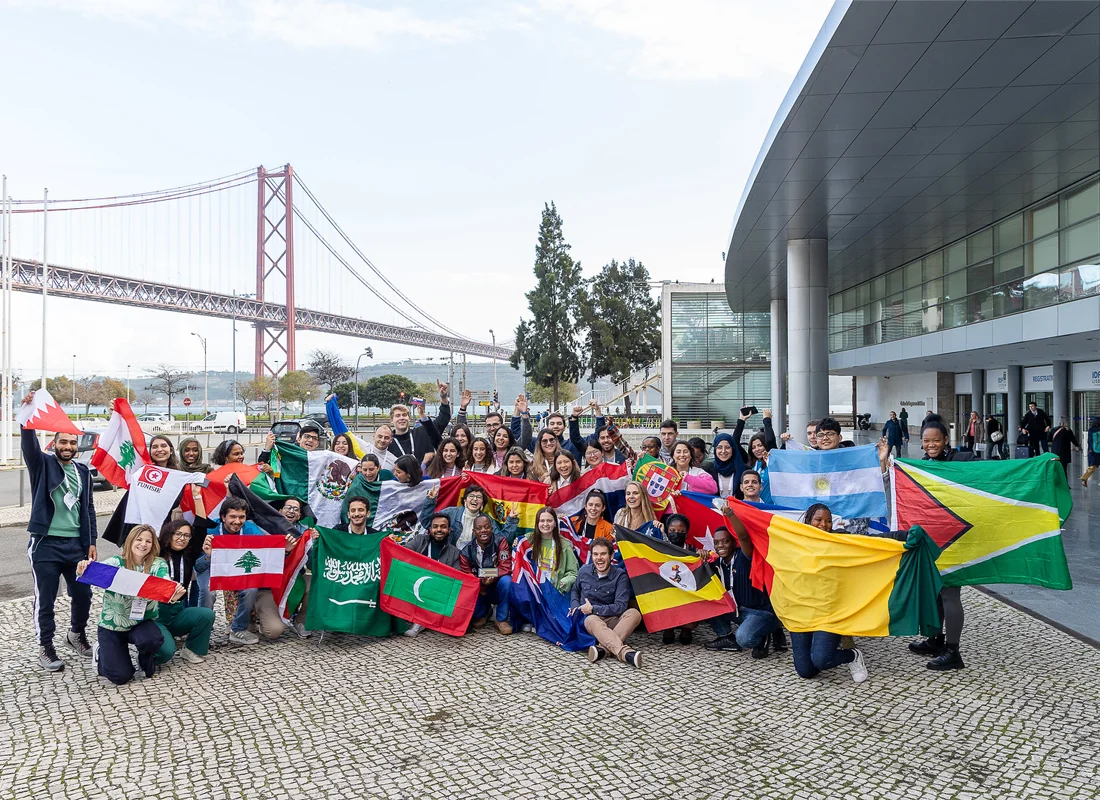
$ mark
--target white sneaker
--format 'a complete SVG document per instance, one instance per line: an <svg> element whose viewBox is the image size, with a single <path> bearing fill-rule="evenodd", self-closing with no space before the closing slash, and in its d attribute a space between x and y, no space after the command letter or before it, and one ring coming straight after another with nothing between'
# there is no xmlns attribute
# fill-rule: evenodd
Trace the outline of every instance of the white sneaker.
<svg viewBox="0 0 1100 800"><path fill-rule="evenodd" d="M415 637L419 634L424 630L423 626L419 624L413 624L408 628L404 634L404 636L411 637Z"/></svg>
<svg viewBox="0 0 1100 800"><path fill-rule="evenodd" d="M242 631L231 631L228 638L230 644L243 645L256 645L259 641L259 636L248 630Z"/></svg>
<svg viewBox="0 0 1100 800"><path fill-rule="evenodd" d="M293 624L293 629L299 637L304 639L312 637L312 631L307 630L303 622L296 620Z"/></svg>
<svg viewBox="0 0 1100 800"><path fill-rule="evenodd" d="M92 644L92 656L91 654L93 668L98 672L99 656L100 643L99 643L98 639Z"/></svg>
<svg viewBox="0 0 1100 800"><path fill-rule="evenodd" d="M856 683L862 683L868 679L868 672L861 649L854 648L850 651L854 654L854 660L848 664L852 679Z"/></svg>
<svg viewBox="0 0 1100 800"><path fill-rule="evenodd" d="M521 632L528 633L532 633L536 631L533 625L528 623L529 624L524 624L520 627Z"/></svg>
<svg viewBox="0 0 1100 800"><path fill-rule="evenodd" d="M181 658L189 664L197 664L205 662L205 657L197 654L189 649L185 647L178 651Z"/></svg>

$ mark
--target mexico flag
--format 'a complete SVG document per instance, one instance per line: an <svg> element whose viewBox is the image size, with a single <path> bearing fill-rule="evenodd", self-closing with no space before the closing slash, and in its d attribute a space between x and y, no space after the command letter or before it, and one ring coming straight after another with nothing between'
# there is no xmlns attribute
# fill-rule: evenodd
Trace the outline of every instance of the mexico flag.
<svg viewBox="0 0 1100 800"><path fill-rule="evenodd" d="M274 471L275 490L280 493L298 498L311 506L319 526L333 528L340 523L342 502L358 466L357 460L326 450L308 451L298 445L289 443L277 443L273 449L270 463Z"/></svg>
<svg viewBox="0 0 1100 800"><path fill-rule="evenodd" d="M280 589L283 584L284 561L286 541L284 537L267 535L217 535L213 537L210 576L210 590L242 590L260 588Z"/></svg>
<svg viewBox="0 0 1100 800"><path fill-rule="evenodd" d="M443 565L429 558L402 547L387 537L381 541L381 607L383 611L408 621L445 634L460 636L464 634L471 620L478 596L480 584L478 578Z"/></svg>
<svg viewBox="0 0 1100 800"><path fill-rule="evenodd" d="M115 398L113 409L106 431L100 435L96 449L90 460L91 465L96 468L116 487L129 488L129 473L142 464L153 464L146 450L145 436L127 400L123 398Z"/></svg>

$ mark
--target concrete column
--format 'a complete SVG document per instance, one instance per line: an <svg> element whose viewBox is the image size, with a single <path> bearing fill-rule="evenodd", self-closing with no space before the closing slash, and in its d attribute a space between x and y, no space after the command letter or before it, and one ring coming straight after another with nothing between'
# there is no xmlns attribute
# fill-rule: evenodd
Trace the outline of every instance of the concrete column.
<svg viewBox="0 0 1100 800"><path fill-rule="evenodd" d="M1015 456L1015 443L1019 432L1018 427L1023 416L1022 407L1022 366L1008 366L1006 371L1007 383L1007 416L1005 428L1005 436L1007 441L1010 458Z"/></svg>
<svg viewBox="0 0 1100 800"><path fill-rule="evenodd" d="M971 410L977 411L979 415L983 420L983 426L985 413L984 403L985 385L984 387L985 371L982 369L975 369L971 371L972 395L972 399Z"/></svg>
<svg viewBox="0 0 1100 800"><path fill-rule="evenodd" d="M1068 426L1073 427L1071 408L1070 375L1070 366L1068 361L1053 361L1053 410L1052 417L1054 426L1058 425L1061 419L1065 418Z"/></svg>
<svg viewBox="0 0 1100 800"><path fill-rule="evenodd" d="M787 380L787 299L772 299L770 310L770 323L771 339L770 343L771 379L771 402L773 425L777 437L788 429L787 424L788 419L786 402Z"/></svg>
<svg viewBox="0 0 1100 800"><path fill-rule="evenodd" d="M789 240L787 252L787 288L788 372L790 409L788 429L801 438L810 419L829 414L828 331L827 327L828 305L828 241L824 239Z"/></svg>

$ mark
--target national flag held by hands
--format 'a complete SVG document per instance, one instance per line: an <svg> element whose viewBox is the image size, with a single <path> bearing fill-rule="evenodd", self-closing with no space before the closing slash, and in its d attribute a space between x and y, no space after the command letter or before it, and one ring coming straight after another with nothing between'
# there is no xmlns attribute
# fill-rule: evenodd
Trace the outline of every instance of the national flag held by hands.
<svg viewBox="0 0 1100 800"><path fill-rule="evenodd" d="M381 607L388 613L424 627L454 636L462 636L469 626L477 600L480 584L476 576L453 569L403 547L387 537L381 542Z"/></svg>
<svg viewBox="0 0 1100 800"><path fill-rule="evenodd" d="M16 418L19 425L24 429L57 432L71 433L79 436L82 432L63 410L57 402L46 389L41 388L33 392L31 401L19 408Z"/></svg>

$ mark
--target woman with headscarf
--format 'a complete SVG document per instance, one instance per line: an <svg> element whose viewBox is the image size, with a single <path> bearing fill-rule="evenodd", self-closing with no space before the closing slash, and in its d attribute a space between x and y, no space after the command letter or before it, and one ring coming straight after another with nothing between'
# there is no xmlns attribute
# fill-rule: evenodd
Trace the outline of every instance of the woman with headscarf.
<svg viewBox="0 0 1100 800"><path fill-rule="evenodd" d="M181 470L189 473L198 472L205 474L210 472L212 468L209 464L203 461L203 448L197 439L193 437L187 437L180 441L179 448Z"/></svg>
<svg viewBox="0 0 1100 800"><path fill-rule="evenodd" d="M722 432L717 434L714 438L712 446L713 462L718 490L718 495L723 498L734 496L740 499L740 478L745 469L745 465L740 450L731 434Z"/></svg>

